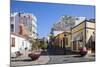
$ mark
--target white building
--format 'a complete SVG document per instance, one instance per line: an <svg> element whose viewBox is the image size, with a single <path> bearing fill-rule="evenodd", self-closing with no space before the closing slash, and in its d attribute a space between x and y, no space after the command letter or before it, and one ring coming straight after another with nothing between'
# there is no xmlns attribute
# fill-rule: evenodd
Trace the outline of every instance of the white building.
<svg viewBox="0 0 100 67"><path fill-rule="evenodd" d="M27 13L11 13L11 18L10 16L11 20L11 32L19 33L19 24L22 23L23 23L25 28L29 34L30 37L37 38L37 22L36 24L37 20L36 18L33 14Z"/></svg>
<svg viewBox="0 0 100 67"><path fill-rule="evenodd" d="M27 50L31 50L32 46L32 43L30 41L30 37L26 37L18 34L12 33L11 34L11 52L12 54L18 51L22 52L23 51Z"/></svg>

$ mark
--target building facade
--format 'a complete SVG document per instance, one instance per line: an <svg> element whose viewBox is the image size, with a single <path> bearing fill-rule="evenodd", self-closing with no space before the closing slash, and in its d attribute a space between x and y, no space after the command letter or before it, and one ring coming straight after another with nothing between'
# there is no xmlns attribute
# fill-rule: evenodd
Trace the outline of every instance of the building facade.
<svg viewBox="0 0 100 67"><path fill-rule="evenodd" d="M72 28L72 32L71 36L72 34L71 38L72 36L71 42L72 46L70 47L72 47L72 51L74 51L78 52L80 49L80 48L85 46L88 50L92 49L90 50L95 50L95 33L94 35L95 29L95 22L91 22L86 20L84 21Z"/></svg>
<svg viewBox="0 0 100 67"><path fill-rule="evenodd" d="M55 38L54 46L58 46L62 48L66 48L70 50L71 46L71 33L72 32L69 31L65 32L58 34Z"/></svg>
<svg viewBox="0 0 100 67"><path fill-rule="evenodd" d="M31 50L32 46L32 44L30 40L32 39L30 37L26 37L15 33L11 33L11 54L12 54L19 51L20 52L27 50Z"/></svg>
<svg viewBox="0 0 100 67"><path fill-rule="evenodd" d="M10 19L11 23L10 25L11 29L10 27L11 33L11 56L16 55L16 52L22 52L27 50L29 50L27 51L32 50L32 40L35 39L33 40L37 39L37 22L36 24L37 20L36 17L33 15L29 13L11 13Z"/></svg>
<svg viewBox="0 0 100 67"><path fill-rule="evenodd" d="M69 30L65 28L65 30L58 31L57 31L54 29L53 33L54 37L54 41L53 39L54 43L53 45L58 47L65 48L74 52L79 52L80 50L80 48L85 47L86 47L88 51L93 52L95 52L95 20L91 19L89 20L85 20L81 22L80 20L79 23L75 23L73 27L69 28L71 29ZM59 30L59 28L57 29ZM55 33L56 31L56 35Z"/></svg>
<svg viewBox="0 0 100 67"><path fill-rule="evenodd" d="M37 22L36 24L37 20L36 17L33 15L29 13L11 13L11 18L10 16L11 22L11 32L19 33L20 31L20 24L24 24L23 25L26 31L30 37L37 38Z"/></svg>

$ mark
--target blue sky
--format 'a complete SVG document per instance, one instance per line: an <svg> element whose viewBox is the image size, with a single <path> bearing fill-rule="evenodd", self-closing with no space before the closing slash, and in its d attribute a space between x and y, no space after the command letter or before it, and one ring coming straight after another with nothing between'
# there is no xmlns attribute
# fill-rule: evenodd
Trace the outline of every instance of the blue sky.
<svg viewBox="0 0 100 67"><path fill-rule="evenodd" d="M60 17L61 16L65 15L76 16L83 16L89 18L95 18L95 8L94 6L84 5L80 5L66 4L56 4L52 3L54 4L46 3L34 2L30 2L16 1L12 1L11 6L11 12L22 12L31 13L35 15L37 19L37 23L38 29L37 28L39 36L40 37L47 36L50 32L51 28L53 24L54 23L58 21Z"/></svg>

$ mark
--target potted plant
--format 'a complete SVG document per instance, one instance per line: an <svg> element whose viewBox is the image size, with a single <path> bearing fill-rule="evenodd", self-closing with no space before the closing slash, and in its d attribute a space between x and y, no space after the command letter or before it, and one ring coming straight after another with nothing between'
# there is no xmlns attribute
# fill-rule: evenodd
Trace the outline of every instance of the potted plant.
<svg viewBox="0 0 100 67"><path fill-rule="evenodd" d="M81 57L82 55L82 57L86 55L87 54L87 50L86 47L82 47L81 49L80 47L80 52L79 53Z"/></svg>
<svg viewBox="0 0 100 67"><path fill-rule="evenodd" d="M40 51L35 51L33 54L33 52L27 55L33 60L36 60L40 57L41 53Z"/></svg>

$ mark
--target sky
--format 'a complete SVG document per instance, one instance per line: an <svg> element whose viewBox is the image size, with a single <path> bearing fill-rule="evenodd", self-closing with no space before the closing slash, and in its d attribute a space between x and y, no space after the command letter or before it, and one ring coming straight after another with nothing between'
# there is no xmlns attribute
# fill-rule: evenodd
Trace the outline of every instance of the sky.
<svg viewBox="0 0 100 67"><path fill-rule="evenodd" d="M64 4L50 3L32 2L17 1L12 1L11 4L11 12L18 12L31 13L36 16L37 20L37 29L39 36L39 37L43 37L48 35L50 33L52 25L59 20L61 16L65 15L72 16L77 16L89 18L95 18L95 6L86 5L82 5L68 4Z"/></svg>

